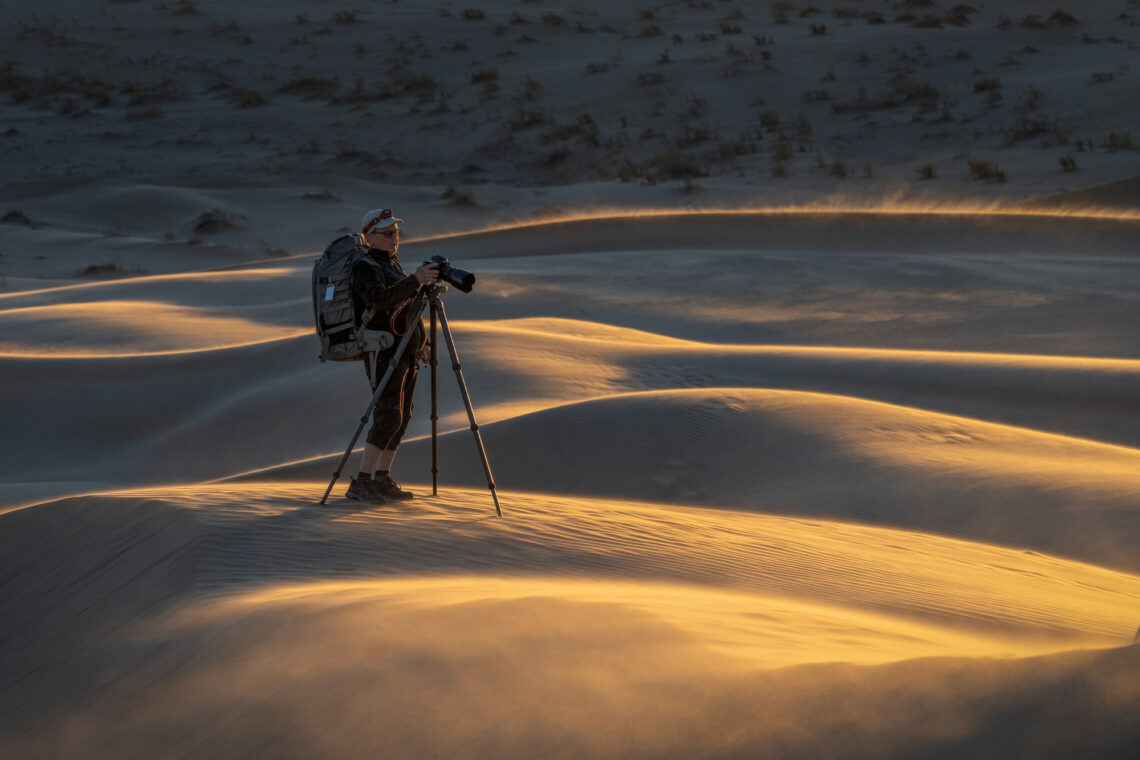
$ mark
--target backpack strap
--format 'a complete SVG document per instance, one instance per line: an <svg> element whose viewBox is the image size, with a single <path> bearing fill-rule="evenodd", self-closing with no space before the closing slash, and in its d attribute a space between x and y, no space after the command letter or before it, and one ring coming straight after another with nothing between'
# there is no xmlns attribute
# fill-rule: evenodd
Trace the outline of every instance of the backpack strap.
<svg viewBox="0 0 1140 760"><path fill-rule="evenodd" d="M367 307L361 314L361 327L367 327L368 323L377 315L377 310L371 307ZM365 262L379 269L382 268L380 264L367 255L362 255L357 261Z"/></svg>

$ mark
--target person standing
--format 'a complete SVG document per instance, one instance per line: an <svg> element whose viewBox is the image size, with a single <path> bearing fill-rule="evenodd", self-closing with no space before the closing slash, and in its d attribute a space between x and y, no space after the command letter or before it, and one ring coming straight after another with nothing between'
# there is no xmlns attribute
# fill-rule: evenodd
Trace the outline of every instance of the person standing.
<svg viewBox="0 0 1140 760"><path fill-rule="evenodd" d="M365 368L374 393L377 385L383 377L403 335L410 329L415 331L374 408L372 424L367 435L358 475L352 478L345 496L350 499L377 503L414 498L390 476L393 462L413 411L412 398L420 363L430 363L430 351L422 319L407 325L410 311L421 286L438 282L438 264L424 264L408 275L397 258L401 219L395 217L390 209L374 209L364 214L361 220L361 232L367 252L350 270L354 305L357 318L370 308L376 312L365 328L393 332L397 343L378 354L373 366L365 358Z"/></svg>

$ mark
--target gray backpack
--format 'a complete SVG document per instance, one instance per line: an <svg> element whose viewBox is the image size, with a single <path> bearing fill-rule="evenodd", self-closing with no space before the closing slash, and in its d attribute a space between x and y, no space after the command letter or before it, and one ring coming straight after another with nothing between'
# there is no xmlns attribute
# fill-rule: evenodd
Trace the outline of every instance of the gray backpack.
<svg viewBox="0 0 1140 760"><path fill-rule="evenodd" d="M350 277L352 267L358 260L372 261L366 256L367 248L361 235L347 235L333 241L314 264L312 275L314 318L320 346L320 361L355 361L368 358L370 364L374 363L375 354L395 344L395 338L390 332L365 329L376 313L372 308L366 309L358 322L355 316Z"/></svg>

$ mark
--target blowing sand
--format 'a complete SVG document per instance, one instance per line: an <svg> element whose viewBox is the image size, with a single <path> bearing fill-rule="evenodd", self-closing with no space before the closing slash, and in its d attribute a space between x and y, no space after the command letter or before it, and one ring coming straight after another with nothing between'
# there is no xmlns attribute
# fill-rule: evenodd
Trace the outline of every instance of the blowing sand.
<svg viewBox="0 0 1140 760"><path fill-rule="evenodd" d="M0 756L18 758L289 757L1135 758L1140 739L1140 249L1134 7L1097 1L1067 10L1027 2L607 3L244 4L114 2L97 7L61 0L38 12L4 8L0 209ZM393 473L417 498L376 507L342 499L355 455L325 507L317 504L369 396L361 367L318 363L309 290L311 263L325 245L377 205L406 218L400 256L406 267L439 253L479 276L474 292L444 298L505 516L497 518L449 361L439 364L439 496L432 496L428 372Z"/></svg>

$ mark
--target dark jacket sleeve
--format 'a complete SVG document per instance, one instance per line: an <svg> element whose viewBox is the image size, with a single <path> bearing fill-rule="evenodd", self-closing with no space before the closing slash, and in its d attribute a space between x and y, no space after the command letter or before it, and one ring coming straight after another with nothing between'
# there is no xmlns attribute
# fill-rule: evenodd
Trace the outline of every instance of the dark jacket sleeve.
<svg viewBox="0 0 1140 760"><path fill-rule="evenodd" d="M351 279L354 295L363 308L371 307L379 314L387 313L402 301L415 295L419 286L415 276L410 274L396 281L389 281L384 270L365 261L358 261L352 266Z"/></svg>

